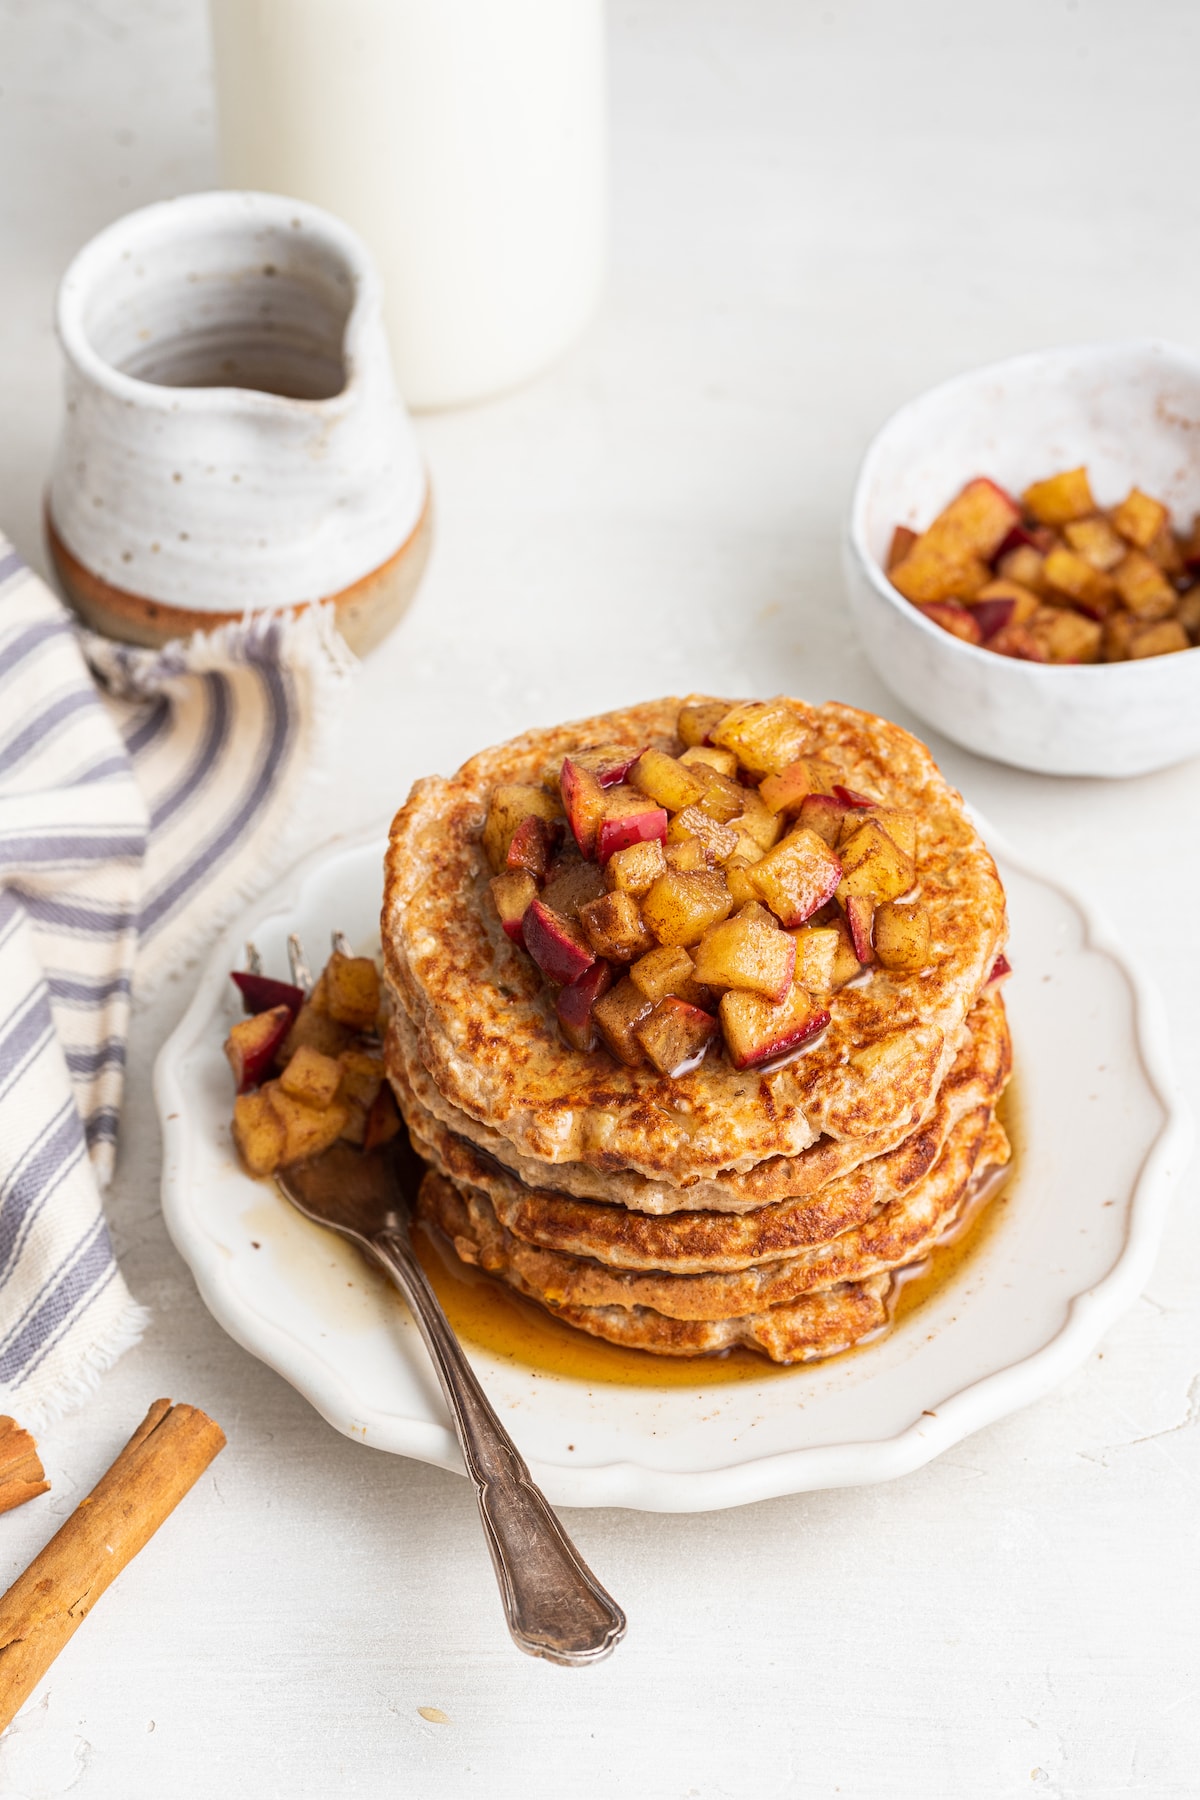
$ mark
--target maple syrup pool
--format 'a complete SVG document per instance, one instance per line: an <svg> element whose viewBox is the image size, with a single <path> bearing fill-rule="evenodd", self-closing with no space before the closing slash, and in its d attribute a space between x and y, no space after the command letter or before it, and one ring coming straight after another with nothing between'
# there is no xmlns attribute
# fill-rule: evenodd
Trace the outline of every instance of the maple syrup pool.
<svg viewBox="0 0 1200 1800"><path fill-rule="evenodd" d="M813 1367L812 1363L777 1365L761 1355L740 1347L711 1356L671 1358L614 1345L567 1325L491 1277L462 1263L442 1235L421 1225L414 1234L417 1253L456 1333L465 1341L520 1366L588 1383L656 1388L697 1388L739 1382L779 1379ZM1001 1170L987 1178L964 1214L926 1259L899 1275L893 1289L888 1327L826 1362L865 1354L900 1323L910 1318L969 1270L1003 1221L1020 1155L1018 1117L1011 1084L996 1110L1013 1146L1012 1160Z"/></svg>

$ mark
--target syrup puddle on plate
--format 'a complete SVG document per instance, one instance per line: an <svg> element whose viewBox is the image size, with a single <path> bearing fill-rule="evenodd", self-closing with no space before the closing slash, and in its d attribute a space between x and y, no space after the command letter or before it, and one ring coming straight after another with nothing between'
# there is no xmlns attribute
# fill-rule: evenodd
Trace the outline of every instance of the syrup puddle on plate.
<svg viewBox="0 0 1200 1800"><path fill-rule="evenodd" d="M1003 1218L1019 1153L1017 1112L1011 1085L996 1110L1014 1148L1011 1162L985 1179L957 1222L927 1257L899 1275L892 1290L888 1325L859 1344L819 1363L777 1364L741 1346L712 1356L668 1358L611 1344L565 1324L493 1278L460 1262L447 1239L423 1226L414 1233L417 1253L454 1329L464 1342L534 1372L568 1378L590 1385L618 1385L651 1388L694 1388L778 1379L865 1353L969 1270Z"/></svg>

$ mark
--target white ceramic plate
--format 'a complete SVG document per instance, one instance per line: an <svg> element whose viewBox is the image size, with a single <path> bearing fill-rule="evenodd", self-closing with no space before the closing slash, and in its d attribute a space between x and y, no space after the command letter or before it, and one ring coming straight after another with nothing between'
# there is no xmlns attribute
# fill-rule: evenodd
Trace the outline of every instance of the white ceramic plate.
<svg viewBox="0 0 1200 1800"><path fill-rule="evenodd" d="M1187 1158L1191 1127L1174 1089L1158 1005L1092 908L1009 853L987 832L1009 892L1014 976L1006 990L1016 1045L1020 1154L1002 1218L955 1276L878 1343L842 1359L735 1383L713 1384L696 1363L694 1386L657 1388L599 1384L530 1369L498 1354L471 1349L476 1368L551 1500L560 1505L619 1505L659 1511L711 1510L802 1490L875 1481L910 1471L972 1432L1042 1395L1084 1360L1106 1327L1141 1291L1158 1245L1173 1180ZM293 1213L271 1187L240 1170L229 1137L231 1088L221 1040L239 1010L228 974L252 936L270 969L286 970L286 934L298 930L315 958L336 925L361 945L376 934L383 836L371 839L327 845L246 912L216 948L185 1017L160 1054L155 1083L165 1142L163 1197L168 1228L213 1315L236 1340L283 1375L339 1430L378 1447L458 1470L462 1466L436 1381L404 1304L364 1269L351 1248Z"/></svg>

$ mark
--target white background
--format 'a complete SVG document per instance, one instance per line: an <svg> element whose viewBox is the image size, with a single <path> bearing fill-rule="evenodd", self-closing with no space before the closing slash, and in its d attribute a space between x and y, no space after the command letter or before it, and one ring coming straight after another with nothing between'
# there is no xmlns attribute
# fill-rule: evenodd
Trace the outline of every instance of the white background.
<svg viewBox="0 0 1200 1800"><path fill-rule="evenodd" d="M85 1624L0 1749L0 1795L18 1800L262 1795L701 1800L837 1795L905 1800L1195 1796L1200 1790L1200 1314L1196 1179L1185 1185L1149 1291L1062 1392L898 1483L688 1518L579 1511L569 1521L582 1549L630 1613L629 1642L601 1669L573 1674L522 1659L507 1642L466 1483L343 1441L208 1319L159 1217L150 1059L189 990L184 969L136 1023L128 1114L110 1215L129 1285L155 1312L149 1336L42 1445L54 1493L0 1521L0 1586L26 1563L159 1393L202 1404L226 1427L230 1448ZM1188 4L852 0L613 0L614 243L608 302L588 339L545 379L501 402L420 422L439 505L436 556L412 619L364 672L337 766L311 800L311 840L386 816L414 777L524 726L688 687L839 698L904 715L866 669L844 611L837 543L853 473L868 435L895 405L944 375L1030 346L1120 335L1200 336L1200 10ZM59 393L50 311L55 278L78 243L126 208L216 179L205 19L197 0L0 0L0 522L41 563L39 512ZM1196 765L1120 785L1041 779L991 765L934 740L950 776L1023 848L1096 889L1166 991L1181 1075L1196 1090L1200 786Z"/></svg>

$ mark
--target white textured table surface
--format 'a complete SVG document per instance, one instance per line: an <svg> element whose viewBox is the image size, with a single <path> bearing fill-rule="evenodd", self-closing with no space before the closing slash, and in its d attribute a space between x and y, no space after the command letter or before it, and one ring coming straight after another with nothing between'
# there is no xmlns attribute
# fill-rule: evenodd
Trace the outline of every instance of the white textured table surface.
<svg viewBox="0 0 1200 1800"><path fill-rule="evenodd" d="M199 1402L226 1426L230 1448L80 1631L0 1749L3 1798L406 1795L418 1800L553 1793L584 1800L843 1795L928 1800L1195 1796L1200 1752L1200 1244L1192 1174L1149 1291L1063 1391L899 1483L703 1516L573 1513L579 1545L629 1610L630 1639L609 1664L581 1675L525 1661L508 1646L466 1483L344 1441L211 1322L165 1234L157 1201L159 1145L147 1082L153 1053L188 993L185 971L137 1020L127 1119L110 1215L130 1286L155 1312L148 1338L43 1445L54 1493L0 1521L0 1587L24 1565L158 1393ZM438 498L438 550L415 614L366 670L337 764L312 800L311 839L387 815L414 777L523 726L670 690L789 691L897 711L858 654L842 604L837 542L852 475L869 430L899 401L954 370L1041 343L1127 334L1194 339L1200 314L1198 10L1183 1L978 5L616 0L612 13L615 235L608 305L585 344L546 378L506 401L421 422ZM33 561L59 382L49 311L56 277L78 243L127 207L215 180L207 45L199 0L0 0L0 521ZM1200 782L1196 765L1120 786L1025 777L934 743L951 777L1021 845L1099 891L1166 991L1180 1071L1194 1092L1200 1067L1200 963L1196 951Z"/></svg>

